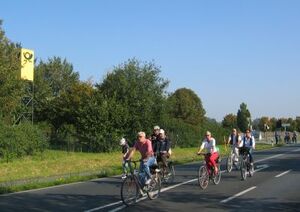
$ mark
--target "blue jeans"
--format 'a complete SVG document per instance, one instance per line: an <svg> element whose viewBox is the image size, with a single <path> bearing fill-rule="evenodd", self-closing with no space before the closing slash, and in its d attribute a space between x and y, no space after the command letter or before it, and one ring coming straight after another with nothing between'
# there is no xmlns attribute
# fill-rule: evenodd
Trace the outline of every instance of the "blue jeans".
<svg viewBox="0 0 300 212"><path fill-rule="evenodd" d="M146 162L141 161L140 168L140 172L142 172L146 174L146 180L150 178L151 177L150 168L148 168L156 163L156 160L154 156L153 156L149 158L148 159Z"/></svg>

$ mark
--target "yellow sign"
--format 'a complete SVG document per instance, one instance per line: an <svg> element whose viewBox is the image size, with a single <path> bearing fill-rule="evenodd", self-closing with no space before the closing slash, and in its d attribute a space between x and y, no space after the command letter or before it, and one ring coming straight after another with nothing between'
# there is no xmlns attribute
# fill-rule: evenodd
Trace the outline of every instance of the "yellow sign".
<svg viewBox="0 0 300 212"><path fill-rule="evenodd" d="M28 81L33 81L34 77L34 54L33 50L26 49L22 48L21 51L21 79L30 80Z"/></svg>

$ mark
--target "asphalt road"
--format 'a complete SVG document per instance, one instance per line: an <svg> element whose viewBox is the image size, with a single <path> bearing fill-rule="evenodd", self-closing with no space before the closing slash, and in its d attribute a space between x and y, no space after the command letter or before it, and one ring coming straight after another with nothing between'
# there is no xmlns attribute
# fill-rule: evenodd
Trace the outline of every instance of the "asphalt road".
<svg viewBox="0 0 300 212"><path fill-rule="evenodd" d="M300 211L300 145L293 145L285 147L277 148L271 150L255 152L254 156L256 171L252 178L248 177L246 181L241 181L240 172L236 171L229 173L223 172L221 181L219 185L213 185L211 182L206 190L201 190L197 183L197 171L201 163L201 156L198 162L175 167L176 177L174 184L169 187L163 187L160 198L151 201L146 198L141 199L136 205L126 208L120 200L120 193L121 179L118 177L106 178L85 182L59 186L43 189L4 195L0 195L0 211L85 211L89 212L96 211L201 211L199 210L209 211Z"/></svg>

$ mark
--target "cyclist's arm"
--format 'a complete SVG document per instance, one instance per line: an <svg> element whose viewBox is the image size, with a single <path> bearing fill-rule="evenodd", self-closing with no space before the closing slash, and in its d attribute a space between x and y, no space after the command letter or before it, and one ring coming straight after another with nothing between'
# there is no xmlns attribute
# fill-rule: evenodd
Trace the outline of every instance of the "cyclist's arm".
<svg viewBox="0 0 300 212"><path fill-rule="evenodd" d="M252 141L252 148L255 149L255 138L253 136Z"/></svg>
<svg viewBox="0 0 300 212"><path fill-rule="evenodd" d="M203 141L202 144L199 148L198 153L198 154L202 152L204 148L205 144Z"/></svg>
<svg viewBox="0 0 300 212"><path fill-rule="evenodd" d="M136 150L135 146L134 148L133 146L129 151L128 155L127 160L130 160L133 156Z"/></svg>

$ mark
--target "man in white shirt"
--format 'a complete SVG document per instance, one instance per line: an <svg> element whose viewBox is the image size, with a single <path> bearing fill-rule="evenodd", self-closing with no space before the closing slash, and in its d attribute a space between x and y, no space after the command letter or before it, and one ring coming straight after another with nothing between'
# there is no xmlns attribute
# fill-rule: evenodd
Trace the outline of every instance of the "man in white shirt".
<svg viewBox="0 0 300 212"><path fill-rule="evenodd" d="M255 148L255 140L253 136L252 137L251 132L250 130L246 130L246 133L242 140L242 142L240 146L244 148L245 150L249 152L251 166L253 166L253 158L252 153Z"/></svg>

